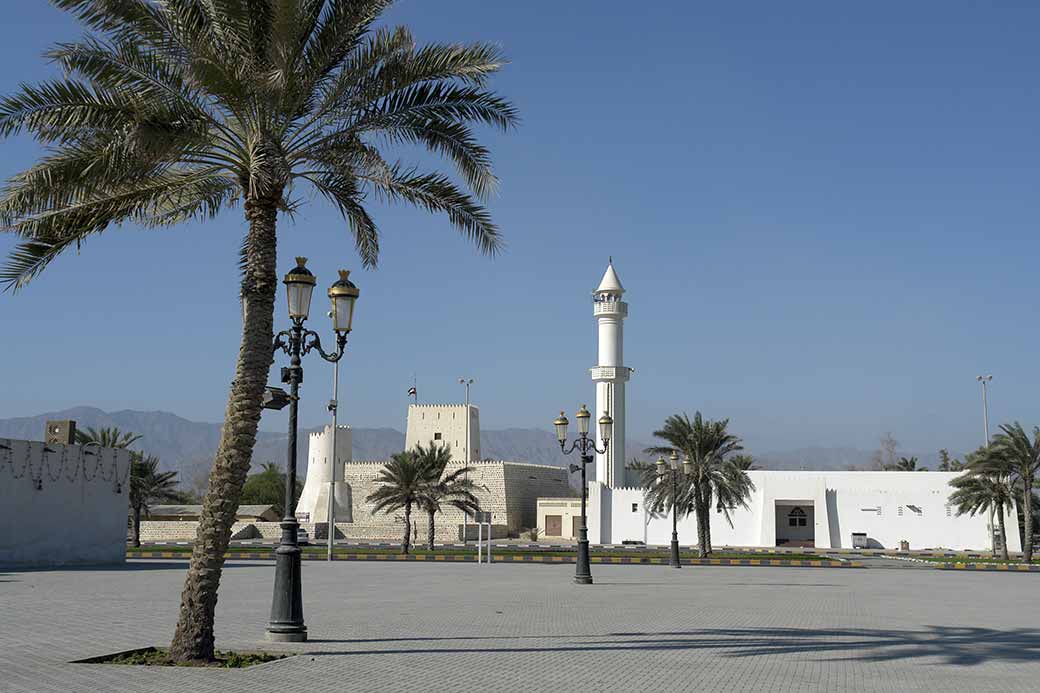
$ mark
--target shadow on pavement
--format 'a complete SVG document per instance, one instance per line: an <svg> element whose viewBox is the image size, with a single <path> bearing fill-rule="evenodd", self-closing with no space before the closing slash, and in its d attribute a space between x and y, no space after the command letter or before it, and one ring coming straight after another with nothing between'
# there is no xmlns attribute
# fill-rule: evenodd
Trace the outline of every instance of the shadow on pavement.
<svg viewBox="0 0 1040 693"><path fill-rule="evenodd" d="M973 627L929 626L921 630L869 629L807 629L785 628L697 629L688 631L613 633L602 636L558 636L410 638L353 641L317 640L312 642L336 642L364 644L377 642L500 641L504 646L389 648L309 652L311 656L336 656L389 654L518 653L572 652L617 650L621 651L716 650L724 657L745 657L810 653L822 661L852 658L868 662L881 662L926 657L938 658L948 665L972 666L991 661L1035 663L1040 657L1040 630L1033 628L1002 630ZM508 642L528 639L547 641L571 640L554 645L524 647L508 646Z"/></svg>
<svg viewBox="0 0 1040 693"><path fill-rule="evenodd" d="M10 566L4 568L5 573L0 573L0 576L8 577L12 574L46 572L129 572L163 570L186 570L189 562L187 558L183 560L165 559L145 562L140 560L130 561L124 564L98 565L37 566ZM233 568L268 566L273 565L268 562L225 562L224 569Z"/></svg>

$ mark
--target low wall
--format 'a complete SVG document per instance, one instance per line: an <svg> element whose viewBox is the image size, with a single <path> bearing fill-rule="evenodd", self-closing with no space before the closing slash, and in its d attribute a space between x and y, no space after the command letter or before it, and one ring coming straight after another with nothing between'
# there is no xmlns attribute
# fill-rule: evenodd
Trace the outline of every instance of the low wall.
<svg viewBox="0 0 1040 693"><path fill-rule="evenodd" d="M336 540L361 541L400 542L404 531L404 524L370 524L336 523ZM141 520L141 540L147 542L195 541L198 525L198 521L155 521ZM232 540L243 540L254 539L271 541L281 539L281 528L279 522L236 522L232 528ZM440 543L453 543L461 540L461 525L438 523L435 528L435 542ZM300 527L308 532L312 542L327 540L327 523L300 523ZM413 543L425 543L427 538L427 519L423 516L412 527ZM506 538L509 533L508 525L493 525L493 538ZM471 541L477 538L477 527L471 524L468 529Z"/></svg>
<svg viewBox="0 0 1040 693"><path fill-rule="evenodd" d="M53 444L0 438L0 565L50 566L55 565L120 563L124 561L127 530L130 457L128 450Z"/></svg>
<svg viewBox="0 0 1040 693"><path fill-rule="evenodd" d="M182 541L194 541L199 523L195 521L157 521L141 520L141 540L157 542ZM254 523L246 522L236 522L232 527L232 540L256 538L260 537L255 528Z"/></svg>

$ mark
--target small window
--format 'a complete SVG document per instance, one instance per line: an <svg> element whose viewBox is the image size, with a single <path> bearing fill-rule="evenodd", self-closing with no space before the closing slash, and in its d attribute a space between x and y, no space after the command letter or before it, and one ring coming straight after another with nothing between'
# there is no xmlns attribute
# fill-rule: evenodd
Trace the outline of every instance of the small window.
<svg viewBox="0 0 1040 693"><path fill-rule="evenodd" d="M803 527L807 526L807 517L805 511L799 507L794 507L789 513L789 527Z"/></svg>
<svg viewBox="0 0 1040 693"><path fill-rule="evenodd" d="M434 440L441 440L442 438L442 434L439 432L435 432L434 435Z"/></svg>
<svg viewBox="0 0 1040 693"><path fill-rule="evenodd" d="M631 511L634 513L638 512L638 503L632 503L631 506Z"/></svg>

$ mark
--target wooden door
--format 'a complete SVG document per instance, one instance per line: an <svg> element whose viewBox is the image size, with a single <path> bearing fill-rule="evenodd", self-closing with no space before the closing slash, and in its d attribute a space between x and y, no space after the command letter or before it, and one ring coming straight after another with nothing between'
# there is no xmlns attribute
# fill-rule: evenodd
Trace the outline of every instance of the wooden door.
<svg viewBox="0 0 1040 693"><path fill-rule="evenodd" d="M558 537L562 535L562 515L547 515L545 518L545 535L547 536Z"/></svg>

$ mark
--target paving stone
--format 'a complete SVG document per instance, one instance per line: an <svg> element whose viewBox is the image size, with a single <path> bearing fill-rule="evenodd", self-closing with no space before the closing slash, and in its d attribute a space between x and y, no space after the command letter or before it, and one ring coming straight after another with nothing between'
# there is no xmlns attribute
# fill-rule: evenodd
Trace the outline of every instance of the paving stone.
<svg viewBox="0 0 1040 693"><path fill-rule="evenodd" d="M1040 586L1037 575L793 568L593 566L596 585L573 585L571 565L304 562L305 614L311 642L278 647L301 656L249 669L232 671L74 664L68 661L142 646L167 644L173 630L186 563L175 561L138 561L123 568L0 572L0 691L132 691L138 693L170 691L449 691L613 691L674 690L717 691L1034 691L1040 678L1040 637L1034 596ZM273 563L231 562L226 568L216 622L219 649L276 649L262 641L272 591Z"/></svg>

